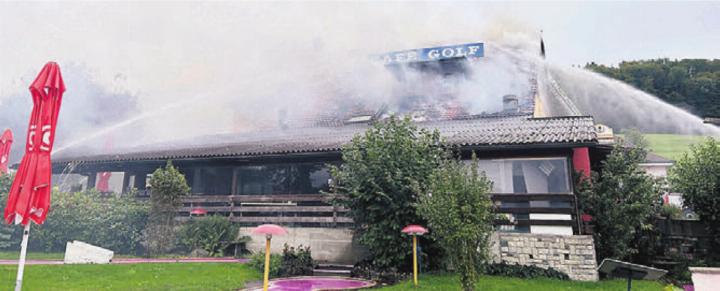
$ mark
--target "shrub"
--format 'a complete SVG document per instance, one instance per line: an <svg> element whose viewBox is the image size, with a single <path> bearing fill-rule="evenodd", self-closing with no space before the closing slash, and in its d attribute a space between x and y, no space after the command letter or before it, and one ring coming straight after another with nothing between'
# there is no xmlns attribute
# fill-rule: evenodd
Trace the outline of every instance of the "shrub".
<svg viewBox="0 0 720 291"><path fill-rule="evenodd" d="M449 160L431 174L429 193L420 197L419 212L428 221L431 235L441 243L454 269L459 273L461 284L464 290L473 290L477 279L477 267L486 257L488 237L492 229L493 218L492 203L489 194L493 185L484 174L478 173L477 161L474 155L470 167L458 160Z"/></svg>
<svg viewBox="0 0 720 291"><path fill-rule="evenodd" d="M394 268L379 270L375 267L370 259L366 259L359 262L354 265L351 271L351 276L354 277L364 278L370 280L379 282L385 284L394 284L407 277L407 274L399 272Z"/></svg>
<svg viewBox="0 0 720 291"><path fill-rule="evenodd" d="M194 251L199 249L205 251L210 256L222 256L224 249L236 241L238 233L238 227L232 224L226 217L213 215L208 217L198 218L194 218L182 225L178 234L179 244L190 251Z"/></svg>
<svg viewBox="0 0 720 291"><path fill-rule="evenodd" d="M349 209L348 215L353 219L359 243L368 248L372 264L380 271L405 268L409 270L411 259L411 241L400 234L401 229L408 224L422 224L426 222L416 211L418 193L425 193L433 171L448 154L442 147L439 133L420 130L408 119L400 120L392 116L387 120L379 122L363 134L355 137L342 151L342 166L330 168L334 182L333 191L342 198L334 202ZM430 252L439 250L431 240L424 243L424 250Z"/></svg>
<svg viewBox="0 0 720 291"><path fill-rule="evenodd" d="M170 252L175 248L176 238L176 225L175 218L178 209L182 204L182 197L188 194L190 190L184 175L175 168L169 160L166 167L157 169L152 175L150 182L152 188L151 199L151 206L149 222L146 230L144 243L150 255L156 255Z"/></svg>
<svg viewBox="0 0 720 291"><path fill-rule="evenodd" d="M7 201L7 196L13 180L13 175L9 174L4 174L0 173L0 215L4 214L4 208ZM0 219L0 249L4 249L9 248L15 244L12 239L13 235L13 228L9 226L4 223L4 219Z"/></svg>
<svg viewBox="0 0 720 291"><path fill-rule="evenodd" d="M670 219L681 219L683 213L682 209L674 205L668 205L670 204L666 205L662 205L659 211L659 215L662 217Z"/></svg>
<svg viewBox="0 0 720 291"><path fill-rule="evenodd" d="M535 266L512 264L508 264L504 263L486 264L481 266L480 269L483 274L494 276L502 276L528 279L541 278L546 278L562 280L570 280L569 276L566 274L553 268L546 269Z"/></svg>
<svg viewBox="0 0 720 291"><path fill-rule="evenodd" d="M617 146L601 164L600 174L593 172L591 182L583 178L575 188L578 194L580 208L582 212L593 216L594 230L593 236L596 248L598 263L606 258L613 258L623 260L628 260L639 252L644 234L653 228L652 223L657 210L661 192L654 179L642 170L638 164L645 160L646 152L643 147L625 148Z"/></svg>
<svg viewBox="0 0 720 291"><path fill-rule="evenodd" d="M720 162L720 143L716 140L712 138L708 138L707 142L691 147L689 155L687 153L671 168L670 175L670 182L674 191L682 193L684 205L691 208L694 212L698 214L699 218L707 227L713 240L714 249L720 249L720 206ZM720 263L720 252L712 252L707 259L711 262Z"/></svg>
<svg viewBox="0 0 720 291"><path fill-rule="evenodd" d="M280 276L281 272L282 260L282 256L279 254L270 254L270 264L269 275L272 277L276 277ZM252 255L249 264L251 267L262 273L264 272L265 252L259 252Z"/></svg>
<svg viewBox="0 0 720 291"><path fill-rule="evenodd" d="M31 243L31 249L50 251L64 251L67 241L79 240L125 254L136 253L139 249L143 230L146 226L149 208L147 204L129 197L102 197L99 192L92 189L87 191L72 193L54 192L52 206L45 223L34 228Z"/></svg>
<svg viewBox="0 0 720 291"><path fill-rule="evenodd" d="M311 251L309 246L305 248L301 245L296 248L285 244L284 247L282 257L281 271L280 272L282 276L297 276L312 275L315 267L315 264L311 255Z"/></svg>

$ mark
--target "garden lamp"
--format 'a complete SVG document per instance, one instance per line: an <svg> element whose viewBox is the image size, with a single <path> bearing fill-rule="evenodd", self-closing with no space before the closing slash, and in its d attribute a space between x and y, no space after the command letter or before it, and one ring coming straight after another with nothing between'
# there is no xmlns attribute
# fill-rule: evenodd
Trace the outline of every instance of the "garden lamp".
<svg viewBox="0 0 720 291"><path fill-rule="evenodd" d="M420 236L428 232L428 230L420 225L409 225L402 229L402 232L409 235L412 235L413 241L413 275L414 285L416 286L418 285L417 272L418 274L417 255L417 236Z"/></svg>
<svg viewBox="0 0 720 291"><path fill-rule="evenodd" d="M257 235L263 234L266 238L265 259L264 271L263 290L266 291L268 290L269 278L270 252L270 245L271 239L273 235L286 235L287 231L280 226L272 224L264 224L255 228L250 234Z"/></svg>

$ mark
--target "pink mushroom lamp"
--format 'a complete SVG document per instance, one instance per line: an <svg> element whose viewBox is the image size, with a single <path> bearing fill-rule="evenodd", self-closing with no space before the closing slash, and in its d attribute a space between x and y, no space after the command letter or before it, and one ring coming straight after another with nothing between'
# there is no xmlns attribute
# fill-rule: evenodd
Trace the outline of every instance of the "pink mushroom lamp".
<svg viewBox="0 0 720 291"><path fill-rule="evenodd" d="M207 214L207 210L206 210L202 208L195 208L191 210L190 215L193 216L205 216Z"/></svg>
<svg viewBox="0 0 720 291"><path fill-rule="evenodd" d="M270 251L270 245L271 239L273 235L286 235L287 233L285 229L280 226L272 224L264 224L255 228L250 234L257 235L265 235L266 239L265 258L264 273L263 290L266 291L268 290L269 278Z"/></svg>
<svg viewBox="0 0 720 291"><path fill-rule="evenodd" d="M413 241L413 274L414 284L417 288L418 284L418 278L417 253L417 236L421 236L428 232L427 229L419 225L409 225L402 229L402 232L409 235L412 235Z"/></svg>

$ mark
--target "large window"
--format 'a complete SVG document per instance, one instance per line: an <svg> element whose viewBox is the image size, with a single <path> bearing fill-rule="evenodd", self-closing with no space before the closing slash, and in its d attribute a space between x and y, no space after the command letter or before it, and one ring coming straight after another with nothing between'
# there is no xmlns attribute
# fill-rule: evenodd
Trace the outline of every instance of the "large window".
<svg viewBox="0 0 720 291"><path fill-rule="evenodd" d="M537 158L535 159L503 159L479 160L479 170L485 172L487 176L493 183L493 193L532 193L536 194L549 193L571 193L567 162L566 158Z"/></svg>
<svg viewBox="0 0 720 291"><path fill-rule="evenodd" d="M245 166L239 167L236 173L237 185L237 189L235 194L246 195L271 194L315 194L328 190L328 182L330 178L329 172L323 163L298 163L296 164L272 164L252 166Z"/></svg>
<svg viewBox="0 0 720 291"><path fill-rule="evenodd" d="M231 193L233 167L201 167L199 168L195 168L191 175L187 175L186 177L190 182L191 180L192 194L218 195L226 195Z"/></svg>

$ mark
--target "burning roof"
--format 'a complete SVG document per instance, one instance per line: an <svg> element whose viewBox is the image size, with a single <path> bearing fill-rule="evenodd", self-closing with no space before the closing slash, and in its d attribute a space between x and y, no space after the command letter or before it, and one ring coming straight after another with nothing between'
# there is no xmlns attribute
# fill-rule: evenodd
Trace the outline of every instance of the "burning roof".
<svg viewBox="0 0 720 291"><path fill-rule="evenodd" d="M93 154L64 152L57 155L54 160L55 165L60 165L75 162L102 162L144 160L253 156L321 152L337 152L356 135L362 133L371 126L366 123L358 123L335 127L316 127L288 130L277 130L258 133L217 135L199 138L192 141L164 144L141 148L120 150L111 153ZM502 117L487 117L459 120L426 121L417 123L420 128L437 129L449 144L459 146L482 147L497 147L519 145L574 145L598 142L592 117L569 117L535 118L524 116L504 116Z"/></svg>

